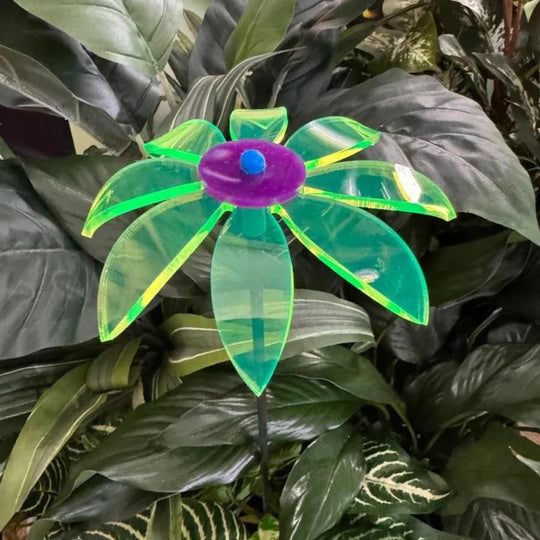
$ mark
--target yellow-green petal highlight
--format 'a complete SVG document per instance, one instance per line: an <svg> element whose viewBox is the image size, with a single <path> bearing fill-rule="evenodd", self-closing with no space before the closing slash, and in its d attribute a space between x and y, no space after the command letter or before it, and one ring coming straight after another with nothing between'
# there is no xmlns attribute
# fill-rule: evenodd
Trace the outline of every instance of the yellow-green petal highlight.
<svg viewBox="0 0 540 540"><path fill-rule="evenodd" d="M305 184L304 193L315 196L333 199L352 206L368 208L408 212L429 215L448 221L456 217L455 211L447 196L430 178L408 167L387 162L386 161L348 161L313 170L309 174Z"/></svg>
<svg viewBox="0 0 540 540"><path fill-rule="evenodd" d="M410 321L421 324L427 324L429 309L428 295L425 280L419 264L407 245L394 230L379 219L362 209L353 207L338 202L301 195L282 206L274 209L282 217L293 233L312 253L342 277L374 300L398 315Z"/></svg>
<svg viewBox="0 0 540 540"><path fill-rule="evenodd" d="M233 111L230 117L230 135L232 140L249 139L261 139L276 143L280 143L283 139L286 133L288 124L287 111L285 107L278 107L267 109L238 109Z"/></svg>
<svg viewBox="0 0 540 540"><path fill-rule="evenodd" d="M205 238L228 207L201 192L182 196L162 203L151 209L129 226L114 245L107 259L101 276L98 297L98 327L101 341L105 341L113 339L126 329L139 315Z"/></svg>
<svg viewBox="0 0 540 540"><path fill-rule="evenodd" d="M224 226L217 241L211 267L211 288L212 302L218 330L226 351L239 374L250 389L259 397L270 380L280 358L290 329L293 307L293 273L287 242L282 229L267 209L244 209L236 208Z"/></svg>
<svg viewBox="0 0 540 540"><path fill-rule="evenodd" d="M107 181L97 195L91 207L82 231L83 236L92 237L95 231L108 221L120 215L145 206L162 202L168 199L177 197L184 194L200 191L202 184L198 180L198 173L196 165L168 159L161 159L151 160L147 159L134 163L120 170Z"/></svg>
<svg viewBox="0 0 540 540"><path fill-rule="evenodd" d="M199 119L193 119L183 123L169 132L154 140L146 143L144 146L148 153L154 157L168 157L191 163L198 164L203 154L212 147L225 142L225 138L219 129L211 123L205 120Z"/></svg>
<svg viewBox="0 0 540 540"><path fill-rule="evenodd" d="M364 149L377 143L380 137L380 133L349 118L336 116L317 119L312 121L298 129L284 145L297 153L304 161L308 170L328 165L344 159Z"/></svg>

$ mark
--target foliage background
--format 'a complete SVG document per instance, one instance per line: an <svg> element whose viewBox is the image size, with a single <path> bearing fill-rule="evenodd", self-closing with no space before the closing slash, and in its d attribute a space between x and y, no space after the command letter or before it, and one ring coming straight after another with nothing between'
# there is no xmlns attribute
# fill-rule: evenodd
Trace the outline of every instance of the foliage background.
<svg viewBox="0 0 540 540"><path fill-rule="evenodd" d="M540 446L540 348L539 229L534 206L540 173L539 101L540 9L537 2L498 0L381 1L363 0L219 0L182 5L181 0L73 0L69 6L56 0L4 0L0 5L0 104L17 119L1 124L0 159L0 336L0 525L6 537L92 538L347 539L540 539ZM269 389L269 430L271 442L271 515L262 516L257 458L255 401L227 363L212 320L209 301L209 266L215 235L207 240L164 290L164 295L122 338L106 346L97 341L95 305L99 271L112 243L137 214L116 219L89 241L78 234L94 195L114 172L145 155L141 144L190 118L207 118L226 131L229 112L239 105L254 107L286 105L291 117L290 131L312 118L334 114L352 117L384 133L380 143L360 156L409 165L433 178L448 194L460 216L448 225L424 216L379 212L406 240L421 262L430 289L431 319L428 328L412 326L375 305L318 262L290 238L297 286L294 323L284 358ZM75 156L63 118L95 137L98 144ZM47 125L40 141L32 134Z"/></svg>

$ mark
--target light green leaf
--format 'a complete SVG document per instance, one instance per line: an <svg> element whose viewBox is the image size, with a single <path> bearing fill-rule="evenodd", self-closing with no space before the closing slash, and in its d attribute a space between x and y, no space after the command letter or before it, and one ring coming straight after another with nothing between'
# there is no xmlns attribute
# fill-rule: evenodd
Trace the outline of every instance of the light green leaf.
<svg viewBox="0 0 540 540"><path fill-rule="evenodd" d="M442 478L415 463L409 455L393 440L389 438L379 437L365 440L363 449L366 466L366 472L361 489L355 499L351 511L356 513L377 514L383 513L386 515L412 513L419 514L432 512L441 507L450 494L450 490Z"/></svg>
<svg viewBox="0 0 540 540"><path fill-rule="evenodd" d="M298 459L288 477L280 499L280 535L289 540L310 540L335 525L352 502L361 484L364 473L364 459L362 451L362 437L346 425L337 429L324 433L309 446Z"/></svg>
<svg viewBox="0 0 540 540"><path fill-rule="evenodd" d="M99 393L127 388L133 385L138 375L138 371L131 368L132 364L142 339L138 338L127 341L121 341L106 350L92 361L88 369L86 384L91 391Z"/></svg>
<svg viewBox="0 0 540 540"><path fill-rule="evenodd" d="M366 312L357 305L329 294L316 291L296 290L292 324L282 358L287 358L306 351L343 343L361 342L372 343L373 337ZM177 314L165 321L163 328L175 347L168 357L169 366L178 376L184 376L211 365L228 361L228 357L219 337L214 320L199 316L187 314Z"/></svg>
<svg viewBox="0 0 540 540"><path fill-rule="evenodd" d="M282 41L293 16L295 5L294 0L250 0L235 29L229 37L225 46L225 58L228 66L232 67L244 60L259 54L273 51Z"/></svg>
<svg viewBox="0 0 540 540"><path fill-rule="evenodd" d="M266 515L260 521L258 526L258 530L249 540L279 540L279 523L278 519L271 515Z"/></svg>
<svg viewBox="0 0 540 540"><path fill-rule="evenodd" d="M107 398L105 394L93 394L86 385L88 366L84 365L75 368L61 378L41 396L21 431L9 458L0 486L0 529L2 529L11 518L21 507L31 489L52 460L81 424L104 404Z"/></svg>
<svg viewBox="0 0 540 540"><path fill-rule="evenodd" d="M18 4L31 13L57 27L75 38L91 51L100 56L114 62L132 65L141 71L151 76L158 74L166 65L178 29L182 18L182 0L154 0L150 2L138 0L107 0L100 2L93 0L72 0L68 6L61 0L17 0Z"/></svg>

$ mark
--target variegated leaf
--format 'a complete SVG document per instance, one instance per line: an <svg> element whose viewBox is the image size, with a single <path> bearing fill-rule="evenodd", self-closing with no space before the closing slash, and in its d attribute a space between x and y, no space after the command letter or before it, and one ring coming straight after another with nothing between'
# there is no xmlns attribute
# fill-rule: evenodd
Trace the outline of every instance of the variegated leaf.
<svg viewBox="0 0 540 540"><path fill-rule="evenodd" d="M415 463L405 451L391 439L376 438L364 440L363 448L366 466L366 473L360 490L351 509L352 512L371 514L398 514L413 513L417 514L431 512L439 508L450 494L450 490L442 478Z"/></svg>
<svg viewBox="0 0 540 540"><path fill-rule="evenodd" d="M236 517L232 512L213 502L207 501L199 501L192 499L184 499L182 502L182 525L181 529L182 535L182 540L247 540L248 538L246 530L244 526Z"/></svg>

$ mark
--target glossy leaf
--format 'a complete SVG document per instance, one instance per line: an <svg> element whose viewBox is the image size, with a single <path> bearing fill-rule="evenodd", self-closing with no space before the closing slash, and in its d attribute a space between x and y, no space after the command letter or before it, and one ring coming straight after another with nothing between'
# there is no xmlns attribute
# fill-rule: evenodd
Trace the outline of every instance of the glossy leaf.
<svg viewBox="0 0 540 540"><path fill-rule="evenodd" d="M376 438L365 438L363 448L366 470L361 488L355 499L350 511L356 513L377 514L382 513L386 515L401 514L419 514L432 512L443 506L451 493L449 488L442 478L415 463L412 459L394 440L382 437Z"/></svg>
<svg viewBox="0 0 540 540"><path fill-rule="evenodd" d="M247 139L261 139L270 141L276 143L280 143L285 135L288 123L287 114L287 110L283 107L269 109L237 109L232 112L230 116L230 134L232 140Z"/></svg>
<svg viewBox="0 0 540 540"><path fill-rule="evenodd" d="M493 423L481 438L455 449L444 471L444 476L456 493L445 509L445 513L450 514L462 513L473 500L484 497L506 501L536 512L540 510L540 502L536 496L538 485L538 475L517 459L513 452L518 453L530 459L540 460L540 447L522 436L517 431Z"/></svg>
<svg viewBox="0 0 540 540"><path fill-rule="evenodd" d="M323 434L307 447L296 462L288 476L280 498L280 535L291 540L310 540L335 525L352 502L361 485L364 474L364 459L362 449L362 437L351 428L344 426Z"/></svg>
<svg viewBox="0 0 540 540"><path fill-rule="evenodd" d="M364 150L362 157L407 165L433 179L452 202L456 212L469 212L517 231L535 242L540 242L540 235L533 202L534 198L529 176L492 122L476 102L447 90L434 78L426 76L411 76L399 70L389 71L362 84L345 90L335 90L322 97L295 118L295 127L325 115L343 115L376 127L383 133L383 140L374 147Z"/></svg>
<svg viewBox="0 0 540 540"><path fill-rule="evenodd" d="M422 324L427 323L429 305L426 286L422 272L414 256L403 240L386 224L368 212L336 202L301 196L276 209L296 237L316 256L345 279L377 302L405 319ZM324 219L314 220L312 216L320 216Z"/></svg>
<svg viewBox="0 0 540 540"><path fill-rule="evenodd" d="M337 298L329 294L315 291L305 291L296 289L295 293L292 323L282 357L287 358L306 351L343 343L360 342L368 345L374 342L366 312L354 304ZM228 361L228 357L218 333L215 320L191 314L181 314L170 317L162 327L175 347L168 355L169 368L181 377L208 366Z"/></svg>
<svg viewBox="0 0 540 540"><path fill-rule="evenodd" d="M14 358L26 355L42 349L79 343L96 337L96 303L98 268L94 261L77 246L56 223L42 205L21 170L7 161L0 161L2 198L0 205L0 255L2 259L0 277L0 299L5 313L0 322L0 335L4 336L0 358Z"/></svg>
<svg viewBox="0 0 540 540"><path fill-rule="evenodd" d="M133 0L107 0L103 5L92 0L74 0L69 10L65 10L65 4L58 0L43 3L38 0L17 0L18 4L29 12L59 28L79 41L87 48L98 55L113 61L132 65L151 76L160 72L166 64L182 17L182 3L178 0L159 0L150 4ZM111 33L110 28L114 27L115 31Z"/></svg>
<svg viewBox="0 0 540 540"><path fill-rule="evenodd" d="M111 220L130 211L187 194L194 193L201 190L201 185L198 181L198 174L196 165L169 159L148 159L136 162L120 170L107 181L97 195L90 209L82 231L82 235L90 238L99 227Z"/></svg>
<svg viewBox="0 0 540 540"><path fill-rule="evenodd" d="M349 118L334 116L330 116L311 121L301 127L289 138L285 145L299 155L306 162L306 170L325 166L344 159L378 142L380 133Z"/></svg>
<svg viewBox="0 0 540 540"><path fill-rule="evenodd" d="M304 192L310 194L335 200L357 207L410 212L434 216L448 221L456 217L455 211L447 197L434 182L422 174L407 167L392 163L373 161L349 161L315 169L308 175Z"/></svg>
<svg viewBox="0 0 540 540"><path fill-rule="evenodd" d="M98 325L102 341L113 339L132 323L202 241L216 223L224 210L220 203L199 193L185 196L162 203L146 213L131 225L116 242L106 262L101 276L98 300Z"/></svg>
<svg viewBox="0 0 540 540"><path fill-rule="evenodd" d="M280 359L290 329L293 305L293 279L291 262L287 242L280 226L267 210L255 209L236 209L225 224L218 238L212 261L211 280L212 304L220 337L229 356L242 379L256 395L260 395L266 387Z"/></svg>
<svg viewBox="0 0 540 540"><path fill-rule="evenodd" d="M260 54L273 51L283 39L293 16L295 4L294 0L250 0L246 8L233 31L227 40L224 50L227 66L232 67L246 59Z"/></svg>
<svg viewBox="0 0 540 540"><path fill-rule="evenodd" d="M19 510L31 489L52 460L81 424L106 402L106 395L92 393L85 384L88 366L84 365L75 368L66 374L41 396L20 433L11 454L0 484L0 497L3 502L0 508L0 528L4 527L14 514Z"/></svg>
<svg viewBox="0 0 540 540"><path fill-rule="evenodd" d="M202 155L212 147L225 142L223 134L212 123L205 120L197 119L193 119L182 123L167 133L158 138L146 143L144 146L150 155L164 157L170 157L188 163L198 164Z"/></svg>
<svg viewBox="0 0 540 540"><path fill-rule="evenodd" d="M140 344L141 339L137 338L124 342L120 341L107 349L92 361L89 366L87 376L87 385L90 390L98 393L127 388L131 387L135 382L138 372L132 369L132 365Z"/></svg>
<svg viewBox="0 0 540 540"><path fill-rule="evenodd" d="M482 498L472 502L464 513L456 516L447 516L442 520L447 531L464 535L470 538L488 538L492 540L536 540L540 534L540 514L524 509L520 506L510 503L493 499Z"/></svg>

